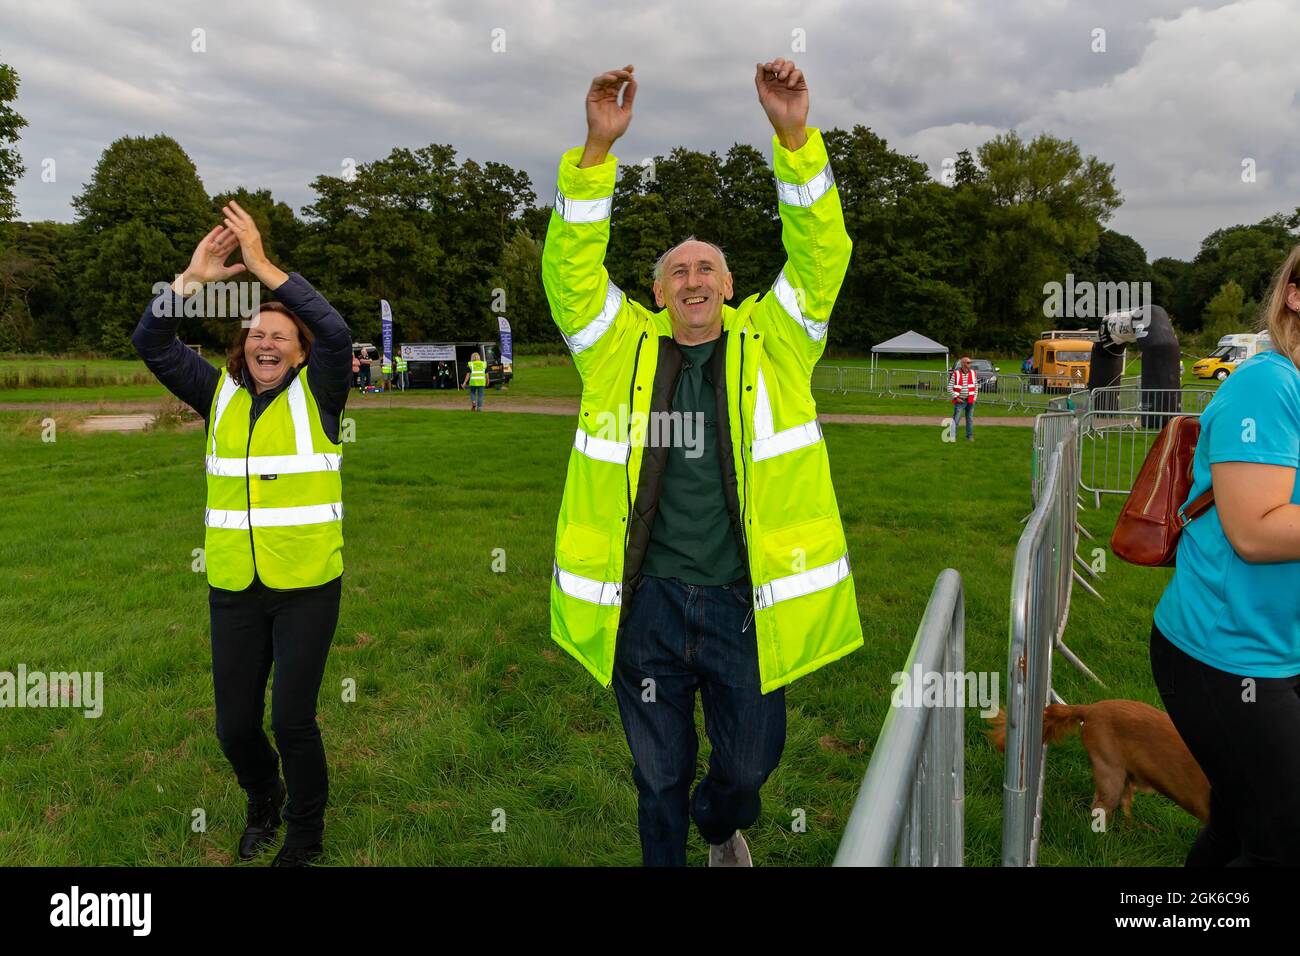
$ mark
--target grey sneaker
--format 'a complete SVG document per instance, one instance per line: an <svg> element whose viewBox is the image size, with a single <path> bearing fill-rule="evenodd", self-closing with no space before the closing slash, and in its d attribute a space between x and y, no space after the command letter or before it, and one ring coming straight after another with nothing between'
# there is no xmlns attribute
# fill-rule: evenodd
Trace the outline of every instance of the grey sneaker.
<svg viewBox="0 0 1300 956"><path fill-rule="evenodd" d="M752 858L747 843L738 829L730 838L720 845L710 845L708 867L753 867Z"/></svg>

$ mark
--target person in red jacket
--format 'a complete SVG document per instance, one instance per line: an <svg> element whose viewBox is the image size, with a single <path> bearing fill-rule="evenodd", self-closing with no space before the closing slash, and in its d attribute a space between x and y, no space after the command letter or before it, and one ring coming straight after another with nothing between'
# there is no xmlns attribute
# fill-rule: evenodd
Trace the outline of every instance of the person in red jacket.
<svg viewBox="0 0 1300 956"><path fill-rule="evenodd" d="M966 435L967 441L973 441L973 415L978 389L977 373L971 366L971 358L963 355L958 366L951 371L948 389L954 404L953 420L954 426L954 441L958 422L964 409Z"/></svg>

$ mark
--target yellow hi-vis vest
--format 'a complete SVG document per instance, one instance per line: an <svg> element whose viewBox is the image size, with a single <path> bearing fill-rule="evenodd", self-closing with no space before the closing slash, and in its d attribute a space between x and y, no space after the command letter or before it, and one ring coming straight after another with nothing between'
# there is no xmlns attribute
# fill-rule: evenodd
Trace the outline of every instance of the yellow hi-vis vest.
<svg viewBox="0 0 1300 956"><path fill-rule="evenodd" d="M484 387L487 385L486 362L482 360L476 361L468 361L470 373L469 385L472 387Z"/></svg>
<svg viewBox="0 0 1300 956"><path fill-rule="evenodd" d="M750 578L762 692L768 693L858 648L863 642L849 558L809 379L824 348L831 309L845 275L852 249L822 136L810 127L806 144L795 152L784 149L774 137L775 169L787 262L770 289L723 310L727 408ZM607 687L611 682L622 601L630 513L639 485L660 337L673 335L667 311L652 312L623 295L602 266L608 241L617 159L582 170L579 147L564 154L543 254L543 281L553 315L569 347L583 383L580 413L558 520L550 605L552 637Z"/></svg>
<svg viewBox="0 0 1300 956"><path fill-rule="evenodd" d="M207 491L205 554L208 582L216 588L241 591L251 584L255 573L267 587L284 590L322 585L342 574L342 522L341 445L327 438L304 368L258 417L250 435L251 395L223 370L210 414L206 453Z"/></svg>

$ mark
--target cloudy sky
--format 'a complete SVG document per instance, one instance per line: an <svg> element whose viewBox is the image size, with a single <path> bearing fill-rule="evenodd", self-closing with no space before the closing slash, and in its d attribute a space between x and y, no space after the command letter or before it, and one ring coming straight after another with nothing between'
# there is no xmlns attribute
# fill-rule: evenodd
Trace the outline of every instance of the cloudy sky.
<svg viewBox="0 0 1300 956"><path fill-rule="evenodd" d="M465 157L501 161L528 171L541 198L550 191L558 152L581 141L584 129L582 98L591 75L632 61L641 83L632 128L615 152L633 163L678 145L723 151L736 140L765 146L770 135L751 83L755 60L792 56L807 70L815 126L866 124L939 174L944 159L1012 127L1028 138L1047 130L1112 164L1125 201L1110 226L1138 238L1151 256L1191 257L1208 231L1300 206L1300 0L1210 0L1193 7L1180 0L892 0L870 4L832 0L720 2L681 0L628 4L583 0L456 0L222 0L0 0L0 59L20 72L19 110L29 122L20 146L28 171L18 188L22 218L70 220L71 205L104 148L118 136L168 133L186 148L210 193L242 185L268 188L297 209L311 200L311 179L386 155L393 146L453 143ZM1242 181L1245 160L1253 160L1254 182ZM54 182L41 181L53 159Z"/></svg>

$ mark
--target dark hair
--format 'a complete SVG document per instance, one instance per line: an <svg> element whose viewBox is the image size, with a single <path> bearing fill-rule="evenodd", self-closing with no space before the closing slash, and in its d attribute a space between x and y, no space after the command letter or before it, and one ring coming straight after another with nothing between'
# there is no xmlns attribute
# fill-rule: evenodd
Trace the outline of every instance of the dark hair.
<svg viewBox="0 0 1300 956"><path fill-rule="evenodd" d="M242 324L228 352L226 368L232 379L246 387L244 376L247 366L245 355L246 342L252 324L246 326ZM274 313L284 315L291 319L297 329L300 346L304 353L304 360L310 357L314 336L305 323L288 307L278 302L271 302L260 305L258 315L265 313Z"/></svg>

